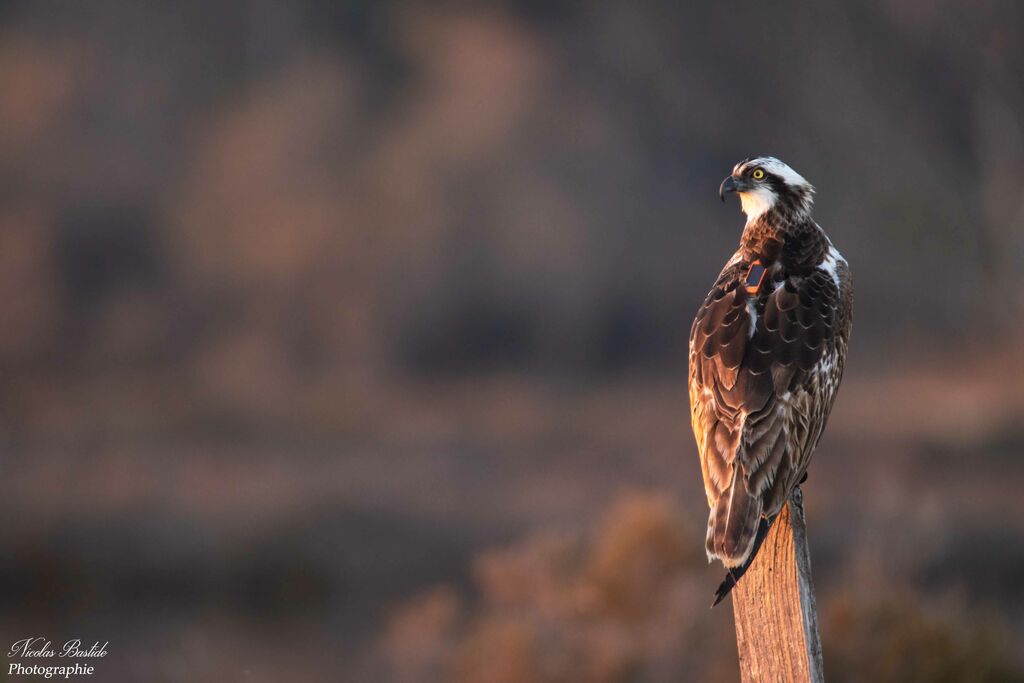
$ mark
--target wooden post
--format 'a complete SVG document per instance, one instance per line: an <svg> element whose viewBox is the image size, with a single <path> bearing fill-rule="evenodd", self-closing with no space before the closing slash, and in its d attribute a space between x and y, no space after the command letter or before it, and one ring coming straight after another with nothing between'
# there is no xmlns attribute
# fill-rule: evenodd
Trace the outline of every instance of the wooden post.
<svg viewBox="0 0 1024 683"><path fill-rule="evenodd" d="M801 490L798 486L772 527L753 563L732 591L732 598L742 683L823 683L822 653L818 629Z"/></svg>

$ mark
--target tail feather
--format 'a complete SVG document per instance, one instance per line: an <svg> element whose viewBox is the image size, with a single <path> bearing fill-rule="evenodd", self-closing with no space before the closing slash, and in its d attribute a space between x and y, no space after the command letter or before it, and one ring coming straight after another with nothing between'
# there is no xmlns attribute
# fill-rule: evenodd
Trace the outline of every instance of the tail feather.
<svg viewBox="0 0 1024 683"><path fill-rule="evenodd" d="M742 480L739 467L735 467L731 485L716 502L710 514L708 536L706 543L709 558L719 558L728 569L742 565L751 553L762 512L762 502L760 496L752 495L746 488Z"/></svg>
<svg viewBox="0 0 1024 683"><path fill-rule="evenodd" d="M744 562L738 567L729 568L724 579L716 591L714 601L710 607L716 607L731 591L753 562L775 519L770 520L762 517L760 521L751 551Z"/></svg>

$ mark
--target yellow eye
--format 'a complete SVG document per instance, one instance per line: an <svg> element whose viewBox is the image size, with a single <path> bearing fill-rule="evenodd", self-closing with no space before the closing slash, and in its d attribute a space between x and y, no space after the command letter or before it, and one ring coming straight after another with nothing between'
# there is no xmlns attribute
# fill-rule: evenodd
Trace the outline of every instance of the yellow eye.
<svg viewBox="0 0 1024 683"><path fill-rule="evenodd" d="M762 180L765 176L765 172L760 168L755 168L752 173L752 177L757 180Z"/></svg>

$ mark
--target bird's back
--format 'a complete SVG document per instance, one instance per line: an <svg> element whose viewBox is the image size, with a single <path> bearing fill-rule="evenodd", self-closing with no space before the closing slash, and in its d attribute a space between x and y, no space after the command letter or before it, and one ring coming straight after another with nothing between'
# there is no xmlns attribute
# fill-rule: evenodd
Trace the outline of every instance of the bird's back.
<svg viewBox="0 0 1024 683"><path fill-rule="evenodd" d="M852 282L847 264L817 225L810 221L785 242L769 240L744 244L728 262L697 313L690 334L690 395L692 424L698 445L710 512L706 543L709 559L719 559L728 567L737 567L749 560L761 519L773 519L806 472L808 463L829 415L843 370L851 323Z"/></svg>

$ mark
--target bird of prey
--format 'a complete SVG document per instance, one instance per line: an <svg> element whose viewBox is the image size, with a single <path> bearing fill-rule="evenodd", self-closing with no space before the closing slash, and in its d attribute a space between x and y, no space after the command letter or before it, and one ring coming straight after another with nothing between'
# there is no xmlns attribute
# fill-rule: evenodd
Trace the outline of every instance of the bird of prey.
<svg viewBox="0 0 1024 683"><path fill-rule="evenodd" d="M721 184L719 194L738 193L746 220L738 249L728 261L697 313L691 329L689 345L689 386L692 426L696 438L710 513L705 540L709 562L718 558L729 571L715 596L717 605L749 566L772 523L798 484L803 481L812 454L822 434L842 376L851 328L852 280L848 264L812 217L813 187L791 167L774 157L757 157L739 162Z"/></svg>

